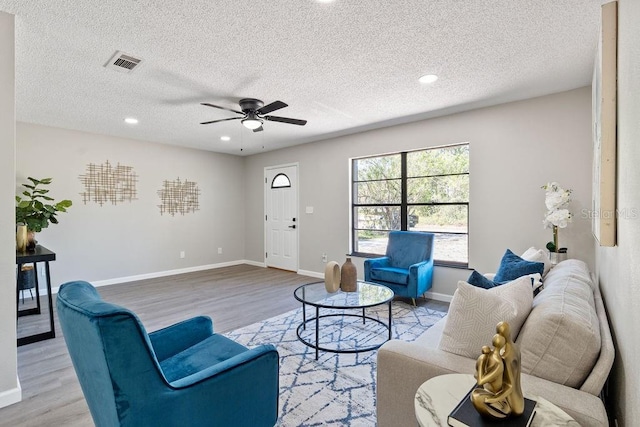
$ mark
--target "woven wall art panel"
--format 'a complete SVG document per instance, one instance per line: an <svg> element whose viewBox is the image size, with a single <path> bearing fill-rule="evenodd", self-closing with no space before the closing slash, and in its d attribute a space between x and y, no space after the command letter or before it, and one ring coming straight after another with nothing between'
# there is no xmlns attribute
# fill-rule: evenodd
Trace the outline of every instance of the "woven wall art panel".
<svg viewBox="0 0 640 427"><path fill-rule="evenodd" d="M84 204L91 202L95 202L101 206L109 202L114 205L127 201L137 200L137 192L136 187L138 180L138 176L134 171L132 166L126 166L118 163L114 167L108 160L104 163L100 164L89 163L86 168L86 174L78 176L84 186L85 191L80 193L83 199Z"/></svg>
<svg viewBox="0 0 640 427"><path fill-rule="evenodd" d="M179 177L174 181L164 180L162 189L158 190L158 194L161 200L161 204L159 206L161 215L167 213L173 216L177 213L183 215L187 213L192 213L199 210L199 197L200 191L196 182L187 180L181 181Z"/></svg>

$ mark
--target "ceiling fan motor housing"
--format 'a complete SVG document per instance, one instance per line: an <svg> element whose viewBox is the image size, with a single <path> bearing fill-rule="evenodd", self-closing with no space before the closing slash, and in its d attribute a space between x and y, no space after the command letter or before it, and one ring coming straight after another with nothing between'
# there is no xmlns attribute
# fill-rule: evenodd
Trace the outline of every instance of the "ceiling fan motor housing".
<svg viewBox="0 0 640 427"><path fill-rule="evenodd" d="M239 104L240 106L242 111L246 113L250 111L255 111L259 109L264 106L264 105L263 101L256 99L250 98L240 99Z"/></svg>

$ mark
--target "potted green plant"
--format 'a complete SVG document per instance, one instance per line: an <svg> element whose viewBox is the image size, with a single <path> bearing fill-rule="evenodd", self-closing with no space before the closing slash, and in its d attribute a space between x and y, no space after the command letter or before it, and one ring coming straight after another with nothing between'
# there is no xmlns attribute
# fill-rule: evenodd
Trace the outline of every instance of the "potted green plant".
<svg viewBox="0 0 640 427"><path fill-rule="evenodd" d="M47 195L50 191L44 187L48 185L52 182L52 178L36 179L28 176L29 183L21 184L25 189L21 195L25 197L16 196L16 222L26 227L30 236L28 240L27 249L31 249L35 247L35 240L32 233L40 232L43 228L47 228L50 223L57 224L58 220L55 216L60 212L65 212L72 204L72 200L63 200L59 202L55 202L53 198Z"/></svg>

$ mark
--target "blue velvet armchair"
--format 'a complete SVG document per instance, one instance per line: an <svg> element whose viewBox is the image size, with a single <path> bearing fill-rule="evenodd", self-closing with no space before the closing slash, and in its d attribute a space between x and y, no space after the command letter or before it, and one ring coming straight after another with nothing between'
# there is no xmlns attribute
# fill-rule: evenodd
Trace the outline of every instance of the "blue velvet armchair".
<svg viewBox="0 0 640 427"><path fill-rule="evenodd" d="M412 298L415 306L415 299L425 293L432 285L433 263L433 249L434 233L404 231L391 231L389 237L385 257L364 260L365 281L382 284L392 289L396 295Z"/></svg>
<svg viewBox="0 0 640 427"><path fill-rule="evenodd" d="M272 426L277 422L279 360L277 350L271 344L249 349L223 336L214 333L211 319L207 317L196 317L148 334L136 315L127 309L103 301L93 286L86 282L78 281L62 285L57 296L57 309L64 337L76 372L93 419L96 426L225 426Z"/></svg>

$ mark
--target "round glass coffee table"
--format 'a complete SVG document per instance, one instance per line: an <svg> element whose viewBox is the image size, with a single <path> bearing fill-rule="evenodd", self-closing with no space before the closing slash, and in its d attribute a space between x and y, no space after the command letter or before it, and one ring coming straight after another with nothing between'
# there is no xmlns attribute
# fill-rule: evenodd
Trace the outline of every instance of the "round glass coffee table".
<svg viewBox="0 0 640 427"><path fill-rule="evenodd" d="M386 286L362 281L357 281L357 291L344 293L341 289L334 293L327 292L324 282L311 283L298 287L294 292L294 297L303 304L303 320L297 329L297 337L301 342L315 350L315 358L318 359L319 350L335 353L357 353L375 350L392 337L391 327L392 319L391 302L394 296L394 292ZM328 347L325 342L321 342L321 324L320 319L335 318L355 317L361 319L364 326L369 321L382 326L375 328L389 337L377 342L372 344L368 343L363 345L356 343L351 348L343 348L344 344L333 347ZM378 306L388 304L388 323L373 317L367 316L365 312L366 308ZM307 324L316 326L314 332L315 338L314 342L302 335L307 329ZM315 316L308 319L306 313L307 304L315 308ZM354 310L363 310L359 314L346 313L342 310ZM325 309L325 314L320 314L320 309ZM342 336L339 333L337 340Z"/></svg>

